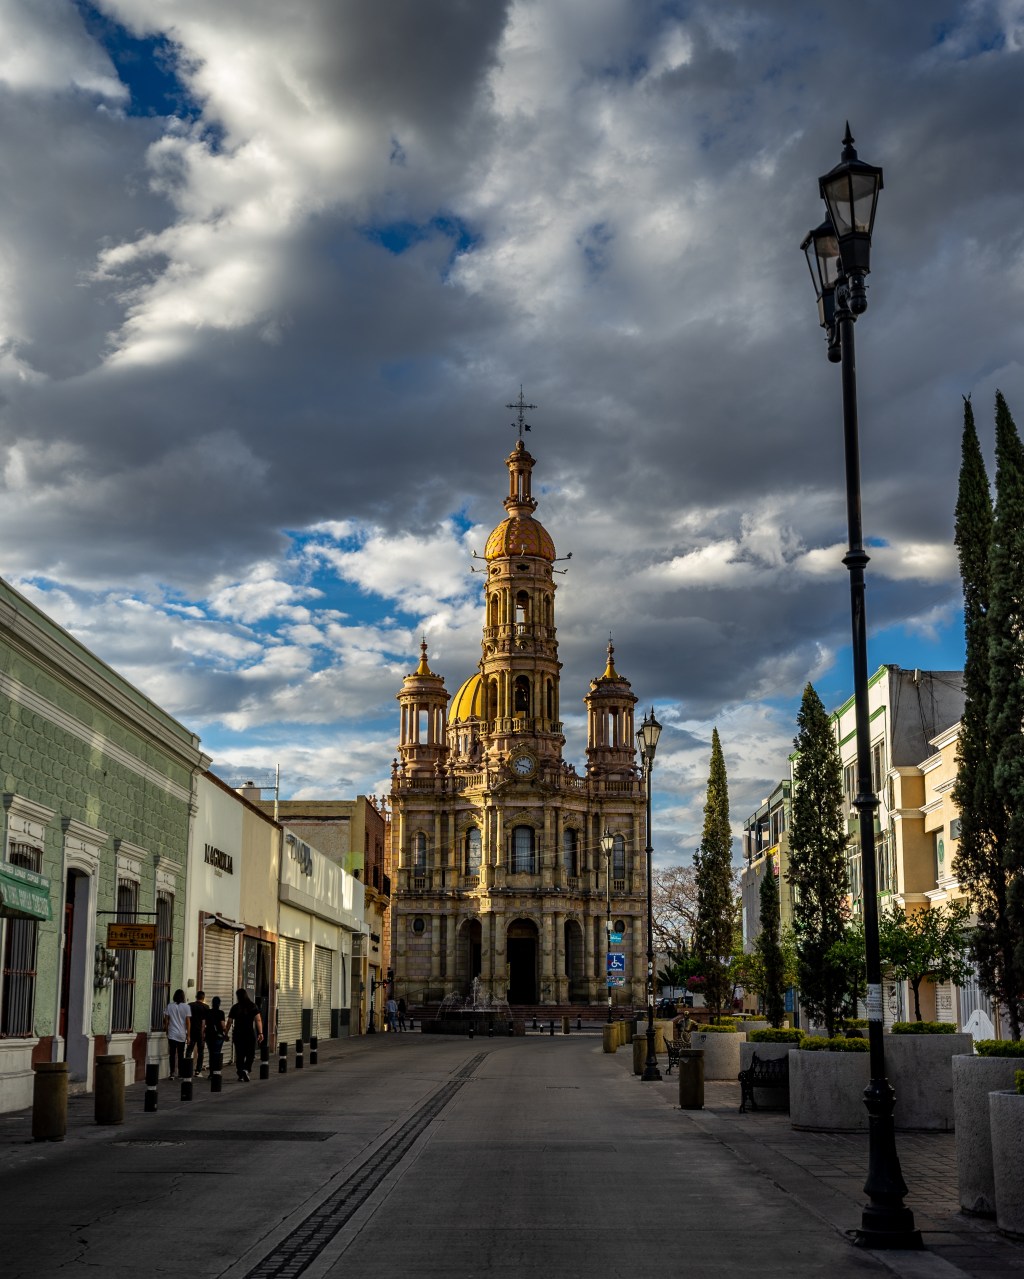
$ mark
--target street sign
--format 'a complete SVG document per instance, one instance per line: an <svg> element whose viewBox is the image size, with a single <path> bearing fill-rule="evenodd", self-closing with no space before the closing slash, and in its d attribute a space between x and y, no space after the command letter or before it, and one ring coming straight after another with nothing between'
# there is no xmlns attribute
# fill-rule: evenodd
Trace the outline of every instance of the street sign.
<svg viewBox="0 0 1024 1279"><path fill-rule="evenodd" d="M155 951L156 939L156 924L146 923L108 923L107 930L106 949L112 950Z"/></svg>
<svg viewBox="0 0 1024 1279"><path fill-rule="evenodd" d="M623 934L614 932L610 933L610 944L621 944L623 940Z"/></svg>
<svg viewBox="0 0 1024 1279"><path fill-rule="evenodd" d="M622 975L618 975L608 974L607 985L609 989L616 987L623 987L625 984L625 977Z"/></svg>
<svg viewBox="0 0 1024 1279"><path fill-rule="evenodd" d="M620 952L610 952L607 956L607 971L609 975L616 974L625 975L625 963L626 957L624 953Z"/></svg>

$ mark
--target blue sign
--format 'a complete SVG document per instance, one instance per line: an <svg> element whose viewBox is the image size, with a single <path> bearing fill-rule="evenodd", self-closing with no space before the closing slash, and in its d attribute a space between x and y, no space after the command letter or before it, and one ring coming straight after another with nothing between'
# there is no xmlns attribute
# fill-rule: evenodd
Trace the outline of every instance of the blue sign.
<svg viewBox="0 0 1024 1279"><path fill-rule="evenodd" d="M791 987L786 990L785 995L784 1010L787 1012L794 1012L794 989Z"/></svg>
<svg viewBox="0 0 1024 1279"><path fill-rule="evenodd" d="M618 952L610 952L607 956L607 971L609 975L614 974L625 974L625 963L626 957L624 953Z"/></svg>
<svg viewBox="0 0 1024 1279"><path fill-rule="evenodd" d="M625 979L624 975L613 975L609 974L607 981L607 985L609 989L616 987L623 987L625 984Z"/></svg>
<svg viewBox="0 0 1024 1279"><path fill-rule="evenodd" d="M621 944L623 940L623 934L614 932L610 933L610 944Z"/></svg>

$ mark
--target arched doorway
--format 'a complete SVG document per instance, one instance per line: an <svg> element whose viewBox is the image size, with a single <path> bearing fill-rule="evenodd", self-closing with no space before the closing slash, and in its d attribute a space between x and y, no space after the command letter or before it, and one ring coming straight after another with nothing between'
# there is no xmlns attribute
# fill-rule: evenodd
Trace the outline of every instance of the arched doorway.
<svg viewBox="0 0 1024 1279"><path fill-rule="evenodd" d="M506 938L506 949L509 975L508 1000L510 1004L536 1004L538 1000L538 928L532 920L516 919L508 927Z"/></svg>
<svg viewBox="0 0 1024 1279"><path fill-rule="evenodd" d="M569 1001L587 1003L589 994L585 975L584 942L582 928L578 921L570 919L565 921L564 932L565 973L567 980Z"/></svg>
<svg viewBox="0 0 1024 1279"><path fill-rule="evenodd" d="M480 920L475 919L465 921L459 930L456 953L456 986L464 994L469 994L474 978L480 975L482 956L482 932Z"/></svg>

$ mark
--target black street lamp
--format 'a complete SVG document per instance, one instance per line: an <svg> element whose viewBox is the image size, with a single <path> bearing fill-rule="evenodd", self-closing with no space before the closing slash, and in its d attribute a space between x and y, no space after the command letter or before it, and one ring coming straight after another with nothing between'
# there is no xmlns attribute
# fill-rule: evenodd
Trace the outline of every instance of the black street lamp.
<svg viewBox="0 0 1024 1279"><path fill-rule="evenodd" d="M652 794L651 777L657 745L662 729L655 717L653 707L636 732L638 747L644 763L644 773L646 785L646 871L647 893L647 982L646 986L647 1002L647 1054L641 1081L661 1080L655 1049L654 1010L654 956L653 933L652 878Z"/></svg>
<svg viewBox="0 0 1024 1279"><path fill-rule="evenodd" d="M809 234L803 243L818 300L820 323L827 331L829 360L841 363L849 548L844 560L850 580L858 787L853 803L858 812L863 872L863 900L870 1062L870 1081L864 1095L869 1118L869 1167L864 1189L868 1196L856 1242L874 1249L916 1249L924 1246L910 1209L902 1202L907 1193L896 1148L894 1117L895 1092L885 1075L881 965L880 960L874 826L878 800L872 788L871 770L864 568L870 559L863 548L854 322L868 308L864 278L870 271L870 246L878 193L882 188L882 169L859 161L847 123L841 162L818 182L829 213L828 220Z"/></svg>
<svg viewBox="0 0 1024 1279"><path fill-rule="evenodd" d="M606 973L607 995L607 1023L612 1024L612 994L611 975L608 971L608 959L610 952L612 927L610 906L611 892L612 857L614 849L615 837L610 831L606 830L600 841L601 848L606 864Z"/></svg>

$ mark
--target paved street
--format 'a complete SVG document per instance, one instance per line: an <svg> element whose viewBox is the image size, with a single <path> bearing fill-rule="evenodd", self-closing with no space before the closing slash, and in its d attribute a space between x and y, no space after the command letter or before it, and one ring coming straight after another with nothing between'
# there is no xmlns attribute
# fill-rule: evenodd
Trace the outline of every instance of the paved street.
<svg viewBox="0 0 1024 1279"><path fill-rule="evenodd" d="M159 1113L143 1114L141 1087L130 1088L125 1126L101 1129L91 1124L91 1098L73 1098L67 1142L32 1144L26 1116L0 1117L0 1254L6 1279L99 1272L116 1278L164 1274L251 1276L523 1275L538 1269L557 1276L634 1276L641 1267L659 1275L887 1275L1024 1275L1024 1249L956 1213L949 1135L911 1137L900 1144L914 1209L936 1250L923 1255L872 1257L850 1246L842 1231L858 1222L865 1139L793 1133L784 1115L736 1115L737 1089L733 1084L709 1084L707 1110L694 1114L678 1111L675 1079L641 1086L624 1051L606 1057L594 1035L465 1040L412 1034L340 1042L323 1048L319 1066L244 1086L227 1077L220 1097L199 1082L192 1104L180 1103L175 1085L162 1084Z"/></svg>

